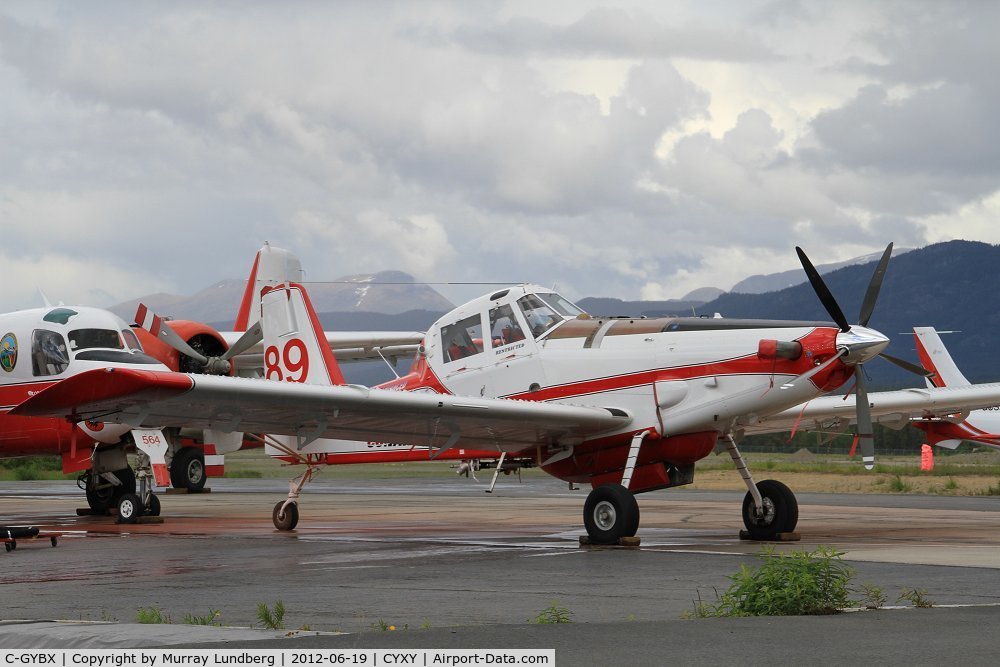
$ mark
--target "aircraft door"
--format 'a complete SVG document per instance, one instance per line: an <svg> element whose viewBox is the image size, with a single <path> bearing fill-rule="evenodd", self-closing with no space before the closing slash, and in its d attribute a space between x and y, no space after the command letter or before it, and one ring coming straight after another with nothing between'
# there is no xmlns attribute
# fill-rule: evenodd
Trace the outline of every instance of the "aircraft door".
<svg viewBox="0 0 1000 667"><path fill-rule="evenodd" d="M487 391L489 396L498 397L523 393L531 390L536 384L538 388L544 386L545 381L540 360L538 356L538 347L530 330L520 313L509 304L501 304L489 310L488 317L490 328L490 346L489 355L491 368L488 373Z"/></svg>
<svg viewBox="0 0 1000 667"><path fill-rule="evenodd" d="M481 396L487 394L482 371L487 362L486 345L482 314L476 314L461 319L451 324L444 325L440 328L442 369L442 383L452 392L459 395Z"/></svg>

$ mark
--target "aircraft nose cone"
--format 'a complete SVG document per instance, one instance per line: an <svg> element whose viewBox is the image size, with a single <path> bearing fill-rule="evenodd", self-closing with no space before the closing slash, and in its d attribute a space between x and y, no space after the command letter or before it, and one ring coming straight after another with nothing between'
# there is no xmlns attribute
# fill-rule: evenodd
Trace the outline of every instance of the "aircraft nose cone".
<svg viewBox="0 0 1000 667"><path fill-rule="evenodd" d="M844 362L852 364L862 363L876 356L886 348L890 341L885 335L873 329L854 324L847 332L837 333L836 344L838 348L846 348L849 352L844 358Z"/></svg>

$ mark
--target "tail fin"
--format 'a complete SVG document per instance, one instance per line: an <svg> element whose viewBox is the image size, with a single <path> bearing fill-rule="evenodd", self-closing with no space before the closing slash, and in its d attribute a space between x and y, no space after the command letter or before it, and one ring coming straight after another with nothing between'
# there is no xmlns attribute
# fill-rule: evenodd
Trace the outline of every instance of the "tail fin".
<svg viewBox="0 0 1000 667"><path fill-rule="evenodd" d="M290 251L272 247L266 243L256 254L234 325L234 331L246 331L250 326L258 321L261 303L261 291L263 287L271 287L286 283L303 283L303 273L299 259Z"/></svg>
<svg viewBox="0 0 1000 667"><path fill-rule="evenodd" d="M928 384L936 387L955 386L962 386L970 384L958 368L934 327L914 327L914 335L920 360L924 368L934 373L933 377L927 379Z"/></svg>
<svg viewBox="0 0 1000 667"><path fill-rule="evenodd" d="M321 325L305 290L301 285L293 283L276 287L264 287L260 294L264 357L265 379L323 385L344 385L345 381L326 339Z"/></svg>

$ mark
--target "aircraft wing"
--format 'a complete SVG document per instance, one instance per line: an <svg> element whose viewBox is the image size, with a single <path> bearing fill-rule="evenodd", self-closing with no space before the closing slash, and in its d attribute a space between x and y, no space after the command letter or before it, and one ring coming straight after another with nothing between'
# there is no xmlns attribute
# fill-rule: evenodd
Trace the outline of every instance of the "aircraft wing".
<svg viewBox="0 0 1000 667"><path fill-rule="evenodd" d="M415 445L446 449L457 447L504 450L510 452L531 451L558 438L575 438L627 427L632 417L620 410L549 403L372 389L353 385L323 386L223 376L198 375L117 368L88 371L62 380L13 408L12 414L65 417L70 419L125 423L135 427L184 427L291 435L303 438L304 444L318 437Z"/></svg>
<svg viewBox="0 0 1000 667"><path fill-rule="evenodd" d="M373 331L348 332L336 331L323 332L338 361L355 361L380 358L393 359L412 356L422 342L425 334L421 332ZM249 365L259 358L263 351L259 343L239 357L250 357ZM228 346L232 346L245 332L219 332Z"/></svg>
<svg viewBox="0 0 1000 667"><path fill-rule="evenodd" d="M914 419L942 417L1000 405L1000 382L954 387L930 388L916 388L884 392L870 392L868 396L874 422L889 426L902 427ZM845 397L839 396L824 396L814 399L805 405L783 411L767 417L762 417L745 425L745 433L750 434L790 431L798 424L797 430L841 430L855 422L855 395Z"/></svg>

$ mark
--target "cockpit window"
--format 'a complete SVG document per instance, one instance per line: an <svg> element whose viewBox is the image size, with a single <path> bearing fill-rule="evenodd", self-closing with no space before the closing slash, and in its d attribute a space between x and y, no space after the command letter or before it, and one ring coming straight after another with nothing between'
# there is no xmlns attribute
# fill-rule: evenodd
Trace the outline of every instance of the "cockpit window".
<svg viewBox="0 0 1000 667"><path fill-rule="evenodd" d="M34 376L48 376L61 374L67 369L69 362L65 340L61 334L47 330L34 330L32 334L32 367Z"/></svg>
<svg viewBox="0 0 1000 667"><path fill-rule="evenodd" d="M69 332L69 343L70 349L74 352L90 348L123 349L124 345L118 332L114 330L96 329L80 329Z"/></svg>
<svg viewBox="0 0 1000 667"><path fill-rule="evenodd" d="M532 334L536 338L543 334L554 325L563 321L563 318L550 307L533 294L528 294L518 299L518 303L521 308Z"/></svg>
<svg viewBox="0 0 1000 667"><path fill-rule="evenodd" d="M557 293L538 293L537 296L543 300L557 312L561 315L574 318L586 312Z"/></svg>
<svg viewBox="0 0 1000 667"><path fill-rule="evenodd" d="M451 362L483 352L483 343L482 320L478 314L461 320L454 324L442 326L441 333L444 357L445 362Z"/></svg>
<svg viewBox="0 0 1000 667"><path fill-rule="evenodd" d="M126 345L129 350L140 352L144 351L135 333L130 329L124 329L121 333Z"/></svg>
<svg viewBox="0 0 1000 667"><path fill-rule="evenodd" d="M500 347L524 339L525 335L517 321L511 305L504 304L490 310L490 328L493 347Z"/></svg>

